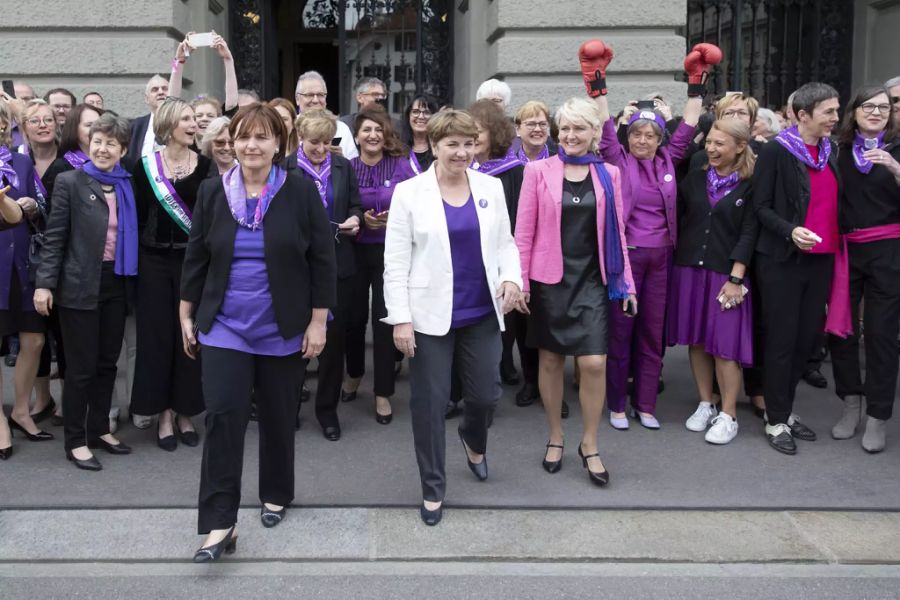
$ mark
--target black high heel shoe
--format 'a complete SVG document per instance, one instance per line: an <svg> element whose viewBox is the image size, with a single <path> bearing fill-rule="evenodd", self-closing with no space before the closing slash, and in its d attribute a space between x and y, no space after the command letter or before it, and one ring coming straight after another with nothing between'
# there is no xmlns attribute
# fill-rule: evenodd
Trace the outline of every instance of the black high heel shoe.
<svg viewBox="0 0 900 600"><path fill-rule="evenodd" d="M375 419L379 424L386 425L392 422L392 413L385 415L378 413L377 408L377 398L375 401Z"/></svg>
<svg viewBox="0 0 900 600"><path fill-rule="evenodd" d="M216 544L198 549L193 558L193 563L201 563L217 561L223 553L228 554L233 554L236 550L236 545L237 537L234 533L234 526L232 526L225 538Z"/></svg>
<svg viewBox="0 0 900 600"><path fill-rule="evenodd" d="M102 449L111 454L116 455L123 455L130 454L133 450L128 446L121 442L114 444L109 443L101 438L96 438L98 439L88 442L88 448L93 449Z"/></svg>
<svg viewBox="0 0 900 600"><path fill-rule="evenodd" d="M442 505L434 510L428 510L423 504L420 508L420 517L425 524L429 526L435 526L442 520Z"/></svg>
<svg viewBox="0 0 900 600"><path fill-rule="evenodd" d="M49 403L40 411L31 415L33 422L36 424L40 422L53 415L55 411L56 407L55 400L51 397Z"/></svg>
<svg viewBox="0 0 900 600"><path fill-rule="evenodd" d="M277 526L284 518L286 514L286 506L277 511L266 508L265 504L262 505L260 516L261 522L264 527L269 528Z"/></svg>
<svg viewBox="0 0 900 600"><path fill-rule="evenodd" d="M157 443L158 447L168 452L173 452L177 449L178 441L174 433L176 429L175 424L173 419L173 434L163 437L159 437L159 423L158 421L157 434Z"/></svg>
<svg viewBox="0 0 900 600"><path fill-rule="evenodd" d="M0 449L0 460L8 460L12 456L13 452L13 446L11 445L5 448Z"/></svg>
<svg viewBox="0 0 900 600"><path fill-rule="evenodd" d="M609 472L605 470L601 472L595 472L590 470L586 459L594 457L599 457L599 453L595 453L585 456L582 451L581 444L578 445L578 455L582 458L583 466L588 472L591 482L601 487L607 485L609 481Z"/></svg>
<svg viewBox="0 0 900 600"><path fill-rule="evenodd" d="M199 436L195 430L182 430L177 424L177 418L173 423L173 427L179 440L188 447L195 447L199 445Z"/></svg>
<svg viewBox="0 0 900 600"><path fill-rule="evenodd" d="M96 457L92 455L89 459L78 459L73 455L71 451L66 451L66 456L69 461L73 462L75 466L79 469L91 471L99 471L103 469L102 464L98 461Z"/></svg>
<svg viewBox="0 0 900 600"><path fill-rule="evenodd" d="M561 470L562 458L562 453L559 460L555 461L550 461L546 459L547 454L545 451L545 455L543 460L542 465L545 471L552 474L557 472ZM556 448L563 450L565 446L561 445L552 444L548 442L546 445L547 449L552 448Z"/></svg>
<svg viewBox="0 0 900 600"><path fill-rule="evenodd" d="M12 430L18 430L26 435L27 439L30 441L47 441L55 439L53 434L39 429L37 434L31 434L10 416L8 420Z"/></svg>
<svg viewBox="0 0 900 600"><path fill-rule="evenodd" d="M482 459L481 463L474 463L469 459L468 448L463 438L462 434L458 429L458 434L462 444L463 445L467 463L469 468L481 482L488 479L488 472L486 460L486 456L482 454Z"/></svg>

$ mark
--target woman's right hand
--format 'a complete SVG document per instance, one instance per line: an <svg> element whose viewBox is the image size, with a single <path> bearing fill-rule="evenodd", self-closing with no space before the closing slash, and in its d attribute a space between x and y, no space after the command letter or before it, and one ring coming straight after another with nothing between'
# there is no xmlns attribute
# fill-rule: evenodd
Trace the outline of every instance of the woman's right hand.
<svg viewBox="0 0 900 600"><path fill-rule="evenodd" d="M199 344L196 338L194 326L194 319L189 317L181 318L181 325L183 345L184 351L187 356L192 359L196 359L199 349Z"/></svg>
<svg viewBox="0 0 900 600"><path fill-rule="evenodd" d="M189 37L195 33L192 31L187 33L185 39L177 46L175 58L180 61L186 60L189 56L191 52L195 50L188 42Z"/></svg>
<svg viewBox="0 0 900 600"><path fill-rule="evenodd" d="M37 288L34 293L33 298L33 302L36 312L43 316L48 316L53 305L53 296L51 290L44 288Z"/></svg>
<svg viewBox="0 0 900 600"><path fill-rule="evenodd" d="M796 227L792 230L791 237L793 242L800 250L807 251L811 249L817 243L821 242L822 240L819 236L812 231L804 227Z"/></svg>
<svg viewBox="0 0 900 600"><path fill-rule="evenodd" d="M395 324L393 331L393 337L395 346L402 354L408 358L412 358L415 354L415 336L413 327L411 323Z"/></svg>

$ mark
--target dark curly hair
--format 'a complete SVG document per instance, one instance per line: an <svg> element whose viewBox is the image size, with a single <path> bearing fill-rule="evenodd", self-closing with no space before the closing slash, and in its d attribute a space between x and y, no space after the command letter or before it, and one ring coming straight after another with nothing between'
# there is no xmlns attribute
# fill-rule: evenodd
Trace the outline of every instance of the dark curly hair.
<svg viewBox="0 0 900 600"><path fill-rule="evenodd" d="M502 158L507 154L515 135L514 129L501 108L495 102L485 99L477 101L470 106L468 111L481 127L489 132L490 141L489 158Z"/></svg>
<svg viewBox="0 0 900 600"><path fill-rule="evenodd" d="M389 115L381 104L372 104L361 110L355 115L353 128L354 138L356 137L364 121L369 120L375 122L382 128L384 143L384 148L383 150L386 155L397 157L406 155L408 151L400 140Z"/></svg>

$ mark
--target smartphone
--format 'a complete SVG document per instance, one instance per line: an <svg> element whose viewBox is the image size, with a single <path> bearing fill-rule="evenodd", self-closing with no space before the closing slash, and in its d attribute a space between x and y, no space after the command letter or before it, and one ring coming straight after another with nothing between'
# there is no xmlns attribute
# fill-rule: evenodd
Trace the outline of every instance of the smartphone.
<svg viewBox="0 0 900 600"><path fill-rule="evenodd" d="M343 137L334 137L331 142L331 145L334 146L339 146L341 142L342 138Z"/></svg>
<svg viewBox="0 0 900 600"><path fill-rule="evenodd" d="M13 80L7 79L2 81L2 88L3 92L11 98L16 98L14 84Z"/></svg>
<svg viewBox="0 0 900 600"><path fill-rule="evenodd" d="M649 111L655 110L656 104L654 100L641 100L637 102L637 108L640 110L651 110Z"/></svg>
<svg viewBox="0 0 900 600"><path fill-rule="evenodd" d="M188 37L188 44L194 48L207 47L211 47L213 44L213 32L207 32L205 33L197 33L193 34Z"/></svg>

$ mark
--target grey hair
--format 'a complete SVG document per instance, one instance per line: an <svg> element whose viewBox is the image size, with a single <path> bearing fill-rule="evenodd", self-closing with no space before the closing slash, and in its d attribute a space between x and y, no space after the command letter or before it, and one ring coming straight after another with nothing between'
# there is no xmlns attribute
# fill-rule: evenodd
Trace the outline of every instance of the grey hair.
<svg viewBox="0 0 900 600"><path fill-rule="evenodd" d="M355 90L357 94L369 92L373 86L380 86L386 93L386 86L383 81L375 77L364 77L359 80L355 86Z"/></svg>
<svg viewBox="0 0 900 600"><path fill-rule="evenodd" d="M776 114L771 110L767 108L760 108L757 112L757 119L762 118L767 124L768 135L777 135L781 130L781 126Z"/></svg>
<svg viewBox="0 0 900 600"><path fill-rule="evenodd" d="M89 140L98 132L109 137L116 139L123 148L127 149L131 136L130 123L126 118L119 117L107 112L100 116L91 126L89 132Z"/></svg>
<svg viewBox="0 0 900 600"><path fill-rule="evenodd" d="M647 125L650 125L653 131L660 139L662 142L663 136L663 130L655 120L649 119L638 119L629 125L627 129L627 133L630 134L633 129L638 129L643 127Z"/></svg>
<svg viewBox="0 0 900 600"><path fill-rule="evenodd" d="M327 93L327 85L323 76L318 72L314 70L310 70L305 72L299 76L295 88L295 95L300 93L301 86L302 82L307 81L320 81L325 88Z"/></svg>
<svg viewBox="0 0 900 600"><path fill-rule="evenodd" d="M199 148L202 155L212 159L212 142L221 134L223 130L227 130L231 122L230 117L222 116L214 119L209 123L199 142Z"/></svg>
<svg viewBox="0 0 900 600"><path fill-rule="evenodd" d="M502 81L495 79L488 79L480 85L476 92L476 100L491 97L498 97L502 99L504 109L509 107L511 103L511 97L512 93L509 85Z"/></svg>
<svg viewBox="0 0 900 600"><path fill-rule="evenodd" d="M900 86L900 76L897 76L892 78L885 82L884 87L887 89L889 89L896 86Z"/></svg>
<svg viewBox="0 0 900 600"><path fill-rule="evenodd" d="M150 94L150 89L154 81L159 80L168 85L168 79L164 78L159 74L154 74L147 82L145 86L145 95Z"/></svg>

